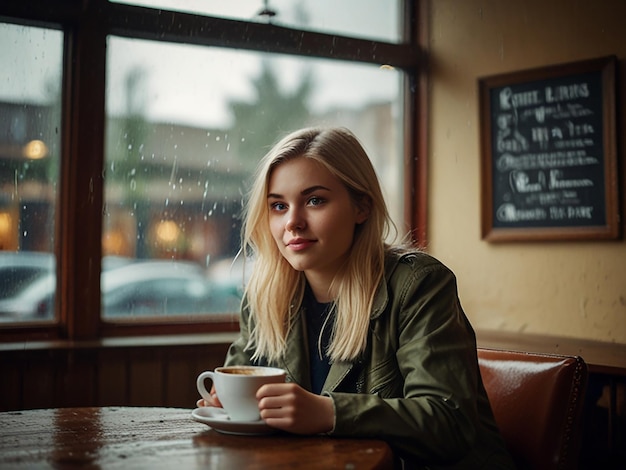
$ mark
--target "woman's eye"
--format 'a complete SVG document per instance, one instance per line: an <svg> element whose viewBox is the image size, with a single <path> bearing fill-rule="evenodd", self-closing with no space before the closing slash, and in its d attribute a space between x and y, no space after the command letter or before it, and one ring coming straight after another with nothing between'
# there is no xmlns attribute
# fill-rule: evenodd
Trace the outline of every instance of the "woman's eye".
<svg viewBox="0 0 626 470"><path fill-rule="evenodd" d="M270 205L270 209L276 211L281 211L285 209L286 207L286 205L280 202L275 202Z"/></svg>
<svg viewBox="0 0 626 470"><path fill-rule="evenodd" d="M316 206L322 204L324 201L325 200L319 197L313 197L308 200L309 205Z"/></svg>

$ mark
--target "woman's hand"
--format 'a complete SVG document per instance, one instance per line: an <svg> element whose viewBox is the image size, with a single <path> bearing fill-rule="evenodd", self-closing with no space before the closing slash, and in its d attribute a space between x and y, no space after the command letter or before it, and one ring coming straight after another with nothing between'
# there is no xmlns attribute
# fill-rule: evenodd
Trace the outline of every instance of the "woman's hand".
<svg viewBox="0 0 626 470"><path fill-rule="evenodd" d="M211 400L209 401L202 398L198 400L196 404L198 408L199 407L203 407L207 406L218 407L222 408L222 405L217 396L216 391L214 386L213 385L210 391Z"/></svg>
<svg viewBox="0 0 626 470"><path fill-rule="evenodd" d="M329 397L317 395L307 391L295 383L280 383L276 384L266 384L259 388L256 396L259 401L259 408L261 417L269 426L296 434L315 434L329 432L333 429L335 420L333 400Z"/></svg>

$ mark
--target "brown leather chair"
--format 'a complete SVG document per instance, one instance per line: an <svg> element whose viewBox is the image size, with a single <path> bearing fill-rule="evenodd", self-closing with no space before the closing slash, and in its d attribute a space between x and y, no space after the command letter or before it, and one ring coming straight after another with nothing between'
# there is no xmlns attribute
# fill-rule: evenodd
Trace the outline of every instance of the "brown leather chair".
<svg viewBox="0 0 626 470"><path fill-rule="evenodd" d="M577 469L582 435L582 420L584 396L587 379L587 366L581 357L485 349L478 348L479 365L484 384L491 403L495 418L505 442L519 468L536 470L553 469Z"/></svg>

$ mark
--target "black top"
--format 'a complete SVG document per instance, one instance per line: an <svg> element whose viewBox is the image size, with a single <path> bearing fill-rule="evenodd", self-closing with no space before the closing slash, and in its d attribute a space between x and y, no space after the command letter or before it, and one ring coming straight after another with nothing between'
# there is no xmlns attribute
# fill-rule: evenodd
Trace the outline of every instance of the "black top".
<svg viewBox="0 0 626 470"><path fill-rule="evenodd" d="M330 342L332 327L332 318L326 321L333 310L334 302L324 303L318 302L307 284L304 296L303 303L305 311L311 377L312 393L320 394L330 368L330 360L327 354L328 346Z"/></svg>

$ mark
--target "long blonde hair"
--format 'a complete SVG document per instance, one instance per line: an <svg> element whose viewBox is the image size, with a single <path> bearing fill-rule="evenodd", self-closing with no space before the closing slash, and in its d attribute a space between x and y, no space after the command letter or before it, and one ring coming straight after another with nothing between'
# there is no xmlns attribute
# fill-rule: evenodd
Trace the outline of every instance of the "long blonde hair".
<svg viewBox="0 0 626 470"><path fill-rule="evenodd" d="M336 275L332 283L336 306L334 322L328 353L332 361L347 361L355 359L366 348L369 320L375 291L383 275L385 240L393 227L376 173L365 151L355 136L345 128L307 128L292 133L281 140L261 161L249 194L242 230L242 246L244 254L254 257L254 266L244 294L245 306L250 312L250 345L254 350L253 359L265 358L271 362L278 360L284 354L287 336L292 326L293 318L301 303L305 284L304 274L293 269L280 253L269 229L268 186L271 173L281 163L297 157L311 158L322 164L346 186L354 204L365 204L369 214L367 220L356 228L353 242L345 264Z"/></svg>

